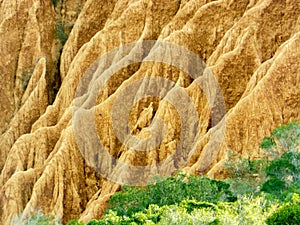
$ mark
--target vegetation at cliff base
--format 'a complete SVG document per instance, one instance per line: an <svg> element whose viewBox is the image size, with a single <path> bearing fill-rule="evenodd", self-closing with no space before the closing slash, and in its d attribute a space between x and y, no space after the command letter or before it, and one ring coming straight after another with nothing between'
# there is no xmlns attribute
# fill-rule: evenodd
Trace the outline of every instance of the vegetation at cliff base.
<svg viewBox="0 0 300 225"><path fill-rule="evenodd" d="M25 91L27 87L32 75L34 70L33 69L32 67L31 69L30 69L26 71L24 71L26 70L22 71L20 78L19 76L19 80L21 81L23 91Z"/></svg>
<svg viewBox="0 0 300 225"><path fill-rule="evenodd" d="M54 218L56 217L50 216L46 216L44 215L40 212L38 212L38 213L30 218L25 224L26 225L59 225L63 224L61 223Z"/></svg>
<svg viewBox="0 0 300 225"><path fill-rule="evenodd" d="M214 203L227 201L228 202L236 200L229 189L230 185L222 181L213 180L206 177L199 177L192 175L188 177L183 174L178 174L174 177L170 177L165 179L157 178L155 184L151 184L144 188L128 186L123 187L123 190L113 195L109 201L110 205L107 211L111 210L117 213L118 216L131 216L135 213L145 211L149 206L154 204L160 207L178 204L185 200L204 201Z"/></svg>
<svg viewBox="0 0 300 225"><path fill-rule="evenodd" d="M300 127L297 123L293 122L275 129L269 137L265 137L261 143L261 149L265 152L266 158L257 160L242 159L230 152L229 161L224 164L228 177L224 182L194 175L188 176L180 173L173 177L163 179L158 177L154 183L144 187L123 186L121 191L113 195L109 201L109 205L102 219L89 221L86 225L111 225L116 224L121 225L125 224L136 225L143 224L152 225L156 224L163 225L175 224L182 225L202 224L207 225L222 225L258 224L277 225L282 224L291 225L300 224ZM69 225L85 225L75 220L68 222Z"/></svg>
<svg viewBox="0 0 300 225"><path fill-rule="evenodd" d="M64 45L66 42L68 38L68 33L66 31L64 26L62 22L60 22L56 24L55 27L55 32L56 38L60 41L62 46L64 46Z"/></svg>

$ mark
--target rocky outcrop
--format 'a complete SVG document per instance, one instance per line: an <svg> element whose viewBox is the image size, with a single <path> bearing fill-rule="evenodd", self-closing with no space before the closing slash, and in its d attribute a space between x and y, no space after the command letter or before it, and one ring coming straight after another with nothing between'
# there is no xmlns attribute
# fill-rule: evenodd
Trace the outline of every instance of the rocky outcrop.
<svg viewBox="0 0 300 225"><path fill-rule="evenodd" d="M65 222L77 217L84 221L102 216L110 195L119 190L121 184L145 185L156 174L169 176L181 168L187 173L208 174L212 177L223 178L222 166L229 150L248 158L262 157L259 147L260 140L278 125L300 119L300 68L298 63L300 56L300 3L295 1L259 0L218 1L200 0L179 1L175 0L157 1L153 0L111 1L52 1L36 0L16 1L2 0L0 10L0 70L1 82L0 115L0 224L19 224L39 210L46 214L54 215Z"/></svg>

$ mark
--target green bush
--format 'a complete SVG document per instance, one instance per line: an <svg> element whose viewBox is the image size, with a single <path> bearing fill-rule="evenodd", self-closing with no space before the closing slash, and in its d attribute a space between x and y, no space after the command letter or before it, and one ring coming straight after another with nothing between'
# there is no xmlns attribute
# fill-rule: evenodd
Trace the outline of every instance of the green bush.
<svg viewBox="0 0 300 225"><path fill-rule="evenodd" d="M263 184L261 190L262 191L269 193L278 195L285 187L285 182L284 182L281 180L277 178L274 178L270 179Z"/></svg>
<svg viewBox="0 0 300 225"><path fill-rule="evenodd" d="M277 178L285 181L286 177L293 177L296 170L295 166L292 164L291 163L288 159L281 157L282 158L272 160L268 166L265 168L267 176L274 178Z"/></svg>
<svg viewBox="0 0 300 225"><path fill-rule="evenodd" d="M299 180L293 183L285 190L281 193L280 200L284 201L285 202L289 202L292 195L296 194L300 195L300 180Z"/></svg>
<svg viewBox="0 0 300 225"><path fill-rule="evenodd" d="M57 6L58 0L52 0L54 7L55 8Z"/></svg>
<svg viewBox="0 0 300 225"><path fill-rule="evenodd" d="M297 204L292 204L284 206L280 208L269 217L267 218L266 223L269 225L299 225L300 223L300 205L299 203Z"/></svg>
<svg viewBox="0 0 300 225"><path fill-rule="evenodd" d="M56 218L52 216L50 216L52 217L41 214L43 213L38 212L38 213L32 216L25 224L26 225L57 225L62 224L54 219Z"/></svg>
<svg viewBox="0 0 300 225"><path fill-rule="evenodd" d="M27 87L32 75L34 70L33 69L32 67L31 69L22 71L21 76L20 78L19 76L19 79L22 83L22 87L23 91L25 91Z"/></svg>
<svg viewBox="0 0 300 225"><path fill-rule="evenodd" d="M261 146L262 148L270 151L274 148L279 148L276 150L293 151L298 151L297 149L300 145L300 127L296 122L292 122L285 125L282 125L273 130L270 137L265 137L262 141Z"/></svg>
<svg viewBox="0 0 300 225"><path fill-rule="evenodd" d="M74 219L74 220L69 221L67 225L84 225L84 223L83 222L79 222L78 219Z"/></svg>
<svg viewBox="0 0 300 225"><path fill-rule="evenodd" d="M93 221L89 225L125 224L137 225L142 224L152 225L157 224L162 225L175 224L182 225L205 224L209 225L218 224L265 224L265 220L274 212L277 206L267 206L264 196L254 198L250 196L244 196L233 202L219 202L216 204L209 202L199 202L195 200L185 200L178 204L169 205L160 207L156 205L151 205L143 212L138 212L129 217L125 216L120 216L115 212L110 210L104 217L104 218L98 221Z"/></svg>
<svg viewBox="0 0 300 225"><path fill-rule="evenodd" d="M220 202L216 204L201 202L197 203L195 208L190 212L186 206L187 204L183 202L182 204L169 206L164 209L161 216L161 219L158 224L164 225L167 224L185 224L189 225L198 224L205 224L209 225L216 224L264 224L267 217L274 211L273 208L266 206L266 202L263 197L258 197L254 198L245 196L240 198L235 202Z"/></svg>
<svg viewBox="0 0 300 225"><path fill-rule="evenodd" d="M299 125L294 122L275 129L270 136L262 140L261 147L272 153L280 153L284 152L281 156L274 154L272 160L257 160L241 159L231 154L231 160L224 165L230 178L225 182L213 180L206 177L188 176L181 174L165 179L158 178L155 183L144 187L123 186L121 192L112 195L103 219L90 221L87 225L95 225L128 224L135 225L142 224L153 225L184 224L188 225L197 224L280 224L300 224L299 218L300 212L300 178ZM234 194L239 194L237 199Z"/></svg>
<svg viewBox="0 0 300 225"><path fill-rule="evenodd" d="M230 188L234 195L238 195L238 194L242 195L248 193L255 193L259 191L258 187L264 182L266 178L265 171L265 167L268 163L268 161L264 159L256 160L241 159L238 155L234 155L231 153L229 153L229 160L225 162L224 167L226 171L228 176L226 182L230 184Z"/></svg>
<svg viewBox="0 0 300 225"><path fill-rule="evenodd" d="M232 178L244 178L251 173L250 162L246 159L237 159L231 158L224 165L229 177Z"/></svg>
<svg viewBox="0 0 300 225"><path fill-rule="evenodd" d="M300 153L298 149L300 145L300 126L294 122L288 123L290 124L280 126L271 133L271 137L264 138L261 144L261 147L272 153L277 153L284 152L280 157L275 154L275 158L268 163L265 167L266 181L262 186L261 190L273 194L279 194L284 193L285 196L289 194L292 189L289 189L289 186L298 181L300 177Z"/></svg>
<svg viewBox="0 0 300 225"><path fill-rule="evenodd" d="M292 173L290 174L292 177L291 181L296 181L300 179L300 152L296 151L291 151L293 152L287 152L283 154L281 158L284 159L288 160L291 165L294 165L290 167L294 168L292 169Z"/></svg>
<svg viewBox="0 0 300 225"><path fill-rule="evenodd" d="M162 180L157 180L156 184L151 184L144 188L125 186L122 191L113 195L110 200L108 210L116 211L118 216L130 216L137 212L146 210L151 204L155 204L159 206L170 205L178 203L186 199L193 199L199 201L207 201L215 203L219 201L233 201L237 198L234 197L229 189L231 187L227 183L220 181L214 180L204 177L198 177L194 176L187 177L181 174Z"/></svg>
<svg viewBox="0 0 300 225"><path fill-rule="evenodd" d="M98 221L94 220L89 221L86 225L96 225L109 224L116 224L114 223L102 223Z"/></svg>
<svg viewBox="0 0 300 225"><path fill-rule="evenodd" d="M279 145L287 151L295 151L300 144L300 127L296 122L292 122L278 127L272 132L271 136L277 141Z"/></svg>
<svg viewBox="0 0 300 225"><path fill-rule="evenodd" d="M56 37L60 42L62 45L63 46L66 42L68 38L68 35L66 31L65 30L64 25L60 22L61 23L57 23L55 26L55 33Z"/></svg>
<svg viewBox="0 0 300 225"><path fill-rule="evenodd" d="M275 147L276 145L275 141L270 137L264 137L262 141L260 147L261 145L261 148L265 149L269 149Z"/></svg>

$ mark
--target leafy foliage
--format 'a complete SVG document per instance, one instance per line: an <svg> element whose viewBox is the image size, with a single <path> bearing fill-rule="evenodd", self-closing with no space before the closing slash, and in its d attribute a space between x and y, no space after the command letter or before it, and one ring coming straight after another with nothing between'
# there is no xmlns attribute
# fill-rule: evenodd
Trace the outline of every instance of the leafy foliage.
<svg viewBox="0 0 300 225"><path fill-rule="evenodd" d="M251 196L239 198L236 202L220 202L216 203L206 202L200 202L193 200L185 200L178 204L169 205L160 207L156 205L151 205L143 212L138 212L129 217L125 216L118 216L116 212L110 210L103 219L96 221L89 225L123 224L157 224L161 225L176 224L180 225L205 224L264 224L265 219L275 211L276 207L267 207L265 199L261 197L252 198Z"/></svg>
<svg viewBox="0 0 300 225"><path fill-rule="evenodd" d="M280 146L286 150L287 151L295 151L300 144L300 127L296 122L292 122L285 125L280 126L273 131L271 135L277 142L279 146Z"/></svg>
<svg viewBox="0 0 300 225"><path fill-rule="evenodd" d="M278 127L272 132L270 137L265 137L262 142L261 145L262 148L267 150L271 150L271 149L276 147L278 149L276 150L293 151L297 151L297 148L300 144L300 127L296 122L292 122L285 125L280 126Z"/></svg>
<svg viewBox="0 0 300 225"><path fill-rule="evenodd" d="M65 44L68 38L68 36L67 32L66 32L64 27L62 23L60 22L61 23L57 23L55 26L55 34L57 39L61 42L62 46Z"/></svg>
<svg viewBox="0 0 300 225"><path fill-rule="evenodd" d="M285 183L279 179L277 178L274 178L270 179L263 184L261 189L262 191L277 195L278 194L282 191L285 186Z"/></svg>
<svg viewBox="0 0 300 225"><path fill-rule="evenodd" d="M62 224L60 223L54 219L56 218L52 216L51 217L44 215L40 212L36 213L38 214L32 216L25 224L26 225L58 225Z"/></svg>
<svg viewBox="0 0 300 225"><path fill-rule="evenodd" d="M236 195L240 194L240 195L252 193L257 193L259 185L265 181L265 167L268 163L268 161L264 159L256 160L241 159L240 157L229 152L229 159L224 165L226 171L228 175L227 181L230 185L231 191Z"/></svg>
<svg viewBox="0 0 300 225"><path fill-rule="evenodd" d="M228 182L231 184L231 188L234 194L256 193L257 194L262 191L272 194L279 194L288 189L290 185L299 180L300 176L300 154L299 150L300 142L300 127L297 123L293 122L286 125L281 126L277 128L271 133L271 137L266 137L262 140L261 147L271 156L272 160L255 160L241 159L231 153L229 155L230 162L225 163L225 168L229 176ZM280 156L283 151L284 153Z"/></svg>
<svg viewBox="0 0 300 225"><path fill-rule="evenodd" d="M79 222L78 219L74 219L74 220L69 221L67 225L84 225L84 223L83 222Z"/></svg>
<svg viewBox="0 0 300 225"><path fill-rule="evenodd" d="M54 9L57 5L58 4L58 0L52 0L54 7Z"/></svg>
<svg viewBox="0 0 300 225"><path fill-rule="evenodd" d="M286 205L281 208L274 213L269 217L267 218L266 223L269 225L279 225L283 224L290 225L296 225L300 224L300 204L289 204L291 205Z"/></svg>
<svg viewBox="0 0 300 225"><path fill-rule="evenodd" d="M273 159L265 168L266 175L267 179L262 188L263 191L274 194L278 194L283 192L287 189L289 189L289 186L296 182L298 182L300 177L300 154L299 150L300 142L300 127L297 123L293 122L286 125L281 126L275 129L272 133L272 138L280 145L276 145L277 152L284 150L285 152L278 158Z"/></svg>
<svg viewBox="0 0 300 225"><path fill-rule="evenodd" d="M117 212L117 215L122 216L130 216L139 211L143 211L152 204L155 204L159 206L170 205L179 203L186 199L193 199L199 201L207 201L215 203L219 201L233 201L236 199L232 194L227 183L220 181L214 180L204 177L198 177L194 176L187 177L182 174L180 174L175 177L171 177L163 180L157 180L155 184L151 184L143 189L138 187L131 187L129 186L123 187L123 191L112 196L109 202L110 205L108 209Z"/></svg>
<svg viewBox="0 0 300 225"><path fill-rule="evenodd" d="M262 141L260 147L261 145L261 148L265 149L269 149L275 147L276 145L276 144L272 138L270 137L264 137Z"/></svg>
<svg viewBox="0 0 300 225"><path fill-rule="evenodd" d="M281 193L280 198L281 200L286 202L290 202L291 196L294 196L292 195L296 194L300 195L300 180L297 180L297 181L293 183L289 186Z"/></svg>
<svg viewBox="0 0 300 225"><path fill-rule="evenodd" d="M22 83L23 92L24 91L25 91L27 87L33 73L33 68L30 69L26 71L24 71L26 70L22 71L21 77L19 77L19 79Z"/></svg>
<svg viewBox="0 0 300 225"><path fill-rule="evenodd" d="M267 218L266 223L269 225L275 225L284 224L293 225L300 224L300 198L299 194L295 193L290 193L290 195L286 198L284 203L274 212Z"/></svg>
<svg viewBox="0 0 300 225"><path fill-rule="evenodd" d="M159 224L224 224L263 224L266 217L272 213L274 209L270 207L268 208L263 197L253 198L249 196L245 196L240 198L235 202L226 203L224 202L220 202L213 207L196 208L189 214L184 208L176 207L173 209L169 209L165 211Z"/></svg>

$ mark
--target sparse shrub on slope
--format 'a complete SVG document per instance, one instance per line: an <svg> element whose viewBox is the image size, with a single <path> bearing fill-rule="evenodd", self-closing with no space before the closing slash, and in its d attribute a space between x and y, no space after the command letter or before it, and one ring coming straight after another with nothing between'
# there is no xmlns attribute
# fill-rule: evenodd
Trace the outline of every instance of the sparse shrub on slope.
<svg viewBox="0 0 300 225"><path fill-rule="evenodd" d="M41 212L38 212L38 213L34 215L29 219L28 220L25 224L26 225L62 225L62 223L61 223L54 218L56 217L43 215Z"/></svg>
<svg viewBox="0 0 300 225"><path fill-rule="evenodd" d="M238 156L231 153L229 155L229 161L225 163L225 168L227 172L228 176L227 182L229 183L234 194L254 193L258 194L262 191L272 194L278 195L288 189L290 185L298 181L300 177L300 126L295 122L288 123L290 124L280 126L273 131L270 137L265 137L261 143L261 148L265 150L266 155L268 156L269 160L265 159L256 160L242 159Z"/></svg>
<svg viewBox="0 0 300 225"><path fill-rule="evenodd" d="M300 176L300 136L300 127L297 123L293 122L286 125L281 126L277 128L272 132L271 137L264 138L260 146L264 148L269 152L267 153L273 154L274 159L269 162L265 169L267 180L262 186L262 191L277 195L287 189L291 185L299 180ZM284 152L279 158L278 154L282 152Z"/></svg>
<svg viewBox="0 0 300 225"><path fill-rule="evenodd" d="M33 69L32 67L31 69L30 69L26 71L24 71L26 70L22 71L21 77L19 77L20 82L21 80L22 86L23 91L25 91L27 87L32 75L34 70Z"/></svg>
<svg viewBox="0 0 300 225"><path fill-rule="evenodd" d="M55 27L55 33L56 37L60 42L62 45L63 47L66 42L68 38L68 35L62 22L60 22L56 24Z"/></svg>
<svg viewBox="0 0 300 225"><path fill-rule="evenodd" d="M229 153L229 159L224 166L226 171L228 175L226 182L230 184L230 188L232 192L236 195L253 194L254 193L258 194L260 190L258 187L264 182L266 178L265 171L265 167L268 163L268 161L264 159L256 160L241 159L236 155Z"/></svg>
<svg viewBox="0 0 300 225"><path fill-rule="evenodd" d="M296 122L292 122L285 125L282 125L278 127L272 132L270 137L266 137L262 140L261 145L261 147L269 152L275 154L272 156L275 156L280 153L285 152L299 152L300 140L300 127Z"/></svg>

